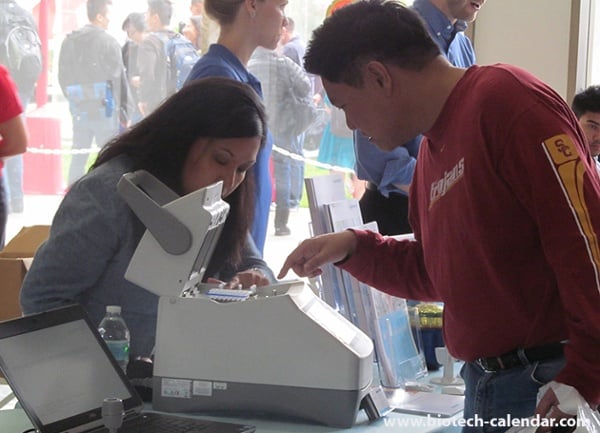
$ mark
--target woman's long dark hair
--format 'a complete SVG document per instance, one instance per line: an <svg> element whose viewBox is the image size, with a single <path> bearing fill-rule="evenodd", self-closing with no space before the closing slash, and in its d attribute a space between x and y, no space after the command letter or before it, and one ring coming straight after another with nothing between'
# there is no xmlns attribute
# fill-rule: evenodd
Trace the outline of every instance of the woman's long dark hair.
<svg viewBox="0 0 600 433"><path fill-rule="evenodd" d="M93 165L92 170L119 155L127 155L133 162L133 170L147 170L178 194L183 194L182 173L185 161L192 146L199 138L247 138L261 136L261 148L266 138L266 115L260 98L250 86L228 78L212 77L193 81L169 98L153 112L129 130L111 141L102 149ZM204 277L213 276L226 264L235 267L240 263L242 251L254 216L254 170L249 170L245 179L236 190L225 199L230 205L229 215Z"/></svg>

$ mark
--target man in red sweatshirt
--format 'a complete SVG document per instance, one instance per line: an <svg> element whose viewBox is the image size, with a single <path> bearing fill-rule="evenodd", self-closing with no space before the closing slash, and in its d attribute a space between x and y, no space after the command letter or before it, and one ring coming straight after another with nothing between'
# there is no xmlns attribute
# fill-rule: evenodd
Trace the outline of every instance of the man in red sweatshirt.
<svg viewBox="0 0 600 433"><path fill-rule="evenodd" d="M333 262L362 281L382 291L404 298L444 302L444 339L451 355L466 362L461 373L466 383L465 418L484 422L465 431L501 432L508 427L497 426L499 419L530 417L536 413L558 425L569 417L566 394L580 396L594 407L600 403L600 212L600 180L576 117L558 93L526 71L509 65L454 67L443 56L415 13L396 2L365 0L340 9L314 32L305 57L306 70L320 76L331 102L345 111L348 126L361 131L385 151L419 134L424 135L410 191L409 217L416 241L396 241L368 231L353 230L321 236L305 241L289 255L278 277L282 278L291 268L300 276L318 276L324 263ZM470 8L479 9L483 1L469 1ZM348 28L360 29L349 38Z"/></svg>

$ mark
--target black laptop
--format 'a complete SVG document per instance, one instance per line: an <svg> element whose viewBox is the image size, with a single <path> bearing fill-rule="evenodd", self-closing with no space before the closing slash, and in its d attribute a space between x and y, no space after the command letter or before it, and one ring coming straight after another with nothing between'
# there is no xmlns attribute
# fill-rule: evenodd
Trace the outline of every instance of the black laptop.
<svg viewBox="0 0 600 433"><path fill-rule="evenodd" d="M0 368L14 393L36 429L41 433L71 433L106 432L101 413L103 401L107 398L122 398L125 414L122 426L118 429L119 433L244 433L256 431L253 426L228 423L189 417L142 411L142 401L112 356L82 307L77 304L0 323Z"/></svg>

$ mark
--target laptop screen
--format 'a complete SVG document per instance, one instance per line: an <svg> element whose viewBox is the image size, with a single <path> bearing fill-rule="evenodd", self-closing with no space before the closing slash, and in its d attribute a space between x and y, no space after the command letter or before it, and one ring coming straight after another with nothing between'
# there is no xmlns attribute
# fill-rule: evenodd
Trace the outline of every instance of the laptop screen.
<svg viewBox="0 0 600 433"><path fill-rule="evenodd" d="M108 397L122 398L126 410L142 404L112 358L81 307L71 306L6 322L0 324L0 366L13 391L36 427L44 433L57 432L101 420L101 408L104 399Z"/></svg>

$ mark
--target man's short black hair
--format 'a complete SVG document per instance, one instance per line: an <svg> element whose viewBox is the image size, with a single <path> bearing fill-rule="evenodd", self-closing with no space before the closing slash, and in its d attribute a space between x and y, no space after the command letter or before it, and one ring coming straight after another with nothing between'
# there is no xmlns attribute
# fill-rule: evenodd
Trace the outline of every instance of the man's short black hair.
<svg viewBox="0 0 600 433"><path fill-rule="evenodd" d="M112 0L87 0L86 6L87 8L87 15L90 22L95 20L98 15L105 15L107 11L107 6L112 4Z"/></svg>
<svg viewBox="0 0 600 433"><path fill-rule="evenodd" d="M578 119L587 112L600 113L600 85L592 85L575 95L572 102L572 109Z"/></svg>
<svg viewBox="0 0 600 433"><path fill-rule="evenodd" d="M148 9L151 14L157 14L162 24L165 26L169 25L172 17L173 9L172 4L170 0L148 0Z"/></svg>
<svg viewBox="0 0 600 433"><path fill-rule="evenodd" d="M431 37L417 13L396 1L388 0L364 0L343 7L337 10L314 31L306 52L304 64L307 71L335 83L342 83L357 87L362 85L361 66L367 62L374 60L412 70L420 70L433 59L441 54L438 46Z"/></svg>
<svg viewBox="0 0 600 433"><path fill-rule="evenodd" d="M122 26L122 30L125 32L130 25L134 29L139 32L144 32L146 29L145 18L143 13L136 12L132 12L127 16L123 22Z"/></svg>

